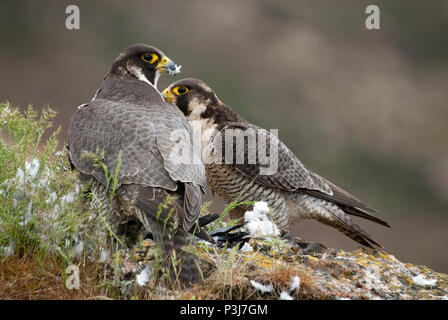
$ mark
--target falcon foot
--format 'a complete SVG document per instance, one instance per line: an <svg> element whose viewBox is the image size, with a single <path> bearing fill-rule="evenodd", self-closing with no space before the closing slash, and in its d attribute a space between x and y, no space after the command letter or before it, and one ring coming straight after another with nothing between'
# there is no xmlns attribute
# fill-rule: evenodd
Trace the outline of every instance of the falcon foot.
<svg viewBox="0 0 448 320"><path fill-rule="evenodd" d="M242 245L250 240L249 232L240 230L246 224L239 224L231 227L225 228L221 228L212 232L208 233L202 228L218 219L221 216L217 214L208 214L198 219L198 223L196 227L196 231L190 229L190 232L194 232L196 239L204 240L211 243L216 245L221 248L226 246L230 248L238 244ZM144 239L153 239L153 234L145 229L140 230L144 233L142 237Z"/></svg>
<svg viewBox="0 0 448 320"><path fill-rule="evenodd" d="M231 248L238 244L242 245L250 240L249 232L245 231L234 231L242 228L246 224L239 224L232 227L219 229L210 233L210 235L215 241L218 247L222 247L226 246Z"/></svg>

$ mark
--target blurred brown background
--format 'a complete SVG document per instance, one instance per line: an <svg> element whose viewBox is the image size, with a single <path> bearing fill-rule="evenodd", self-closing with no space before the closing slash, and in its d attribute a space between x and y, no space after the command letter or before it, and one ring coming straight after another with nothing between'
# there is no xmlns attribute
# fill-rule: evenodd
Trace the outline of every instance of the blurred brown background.
<svg viewBox="0 0 448 320"><path fill-rule="evenodd" d="M32 104L39 109L47 103L59 112L57 123L63 127L64 140L70 118L78 105L89 101L101 82L104 74L121 50L133 43L148 43L160 48L172 59L183 66L181 77L197 77L208 83L226 103L234 108L249 120L265 128L279 128L280 137L308 167L346 189L384 213L393 229L378 227L366 221L360 222L388 251L404 261L427 265L448 273L448 1L310 1L117 1L10 1L0 2L0 100L7 100L22 107ZM352 249L358 245L340 233L314 222L305 222L292 228L293 233L307 240L322 242L328 246ZM70 4L79 5L81 13L81 29L70 31L65 28L65 7ZM368 4L377 4L381 11L381 30L366 30L364 23L366 18L365 9ZM164 76L159 83L160 90L176 79Z"/></svg>

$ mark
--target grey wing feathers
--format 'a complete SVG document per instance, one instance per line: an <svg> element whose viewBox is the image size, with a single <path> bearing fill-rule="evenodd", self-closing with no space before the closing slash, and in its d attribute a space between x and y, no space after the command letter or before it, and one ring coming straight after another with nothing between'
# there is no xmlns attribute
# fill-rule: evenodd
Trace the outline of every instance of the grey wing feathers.
<svg viewBox="0 0 448 320"><path fill-rule="evenodd" d="M184 226L185 230L190 230L199 217L202 205L202 201L203 189L199 186L195 184L191 183L185 183L184 203L184 207L186 212L184 219Z"/></svg>
<svg viewBox="0 0 448 320"><path fill-rule="evenodd" d="M69 130L70 159L77 168L85 174L92 175L100 181L105 182L105 175L102 168L95 168L92 162L81 157L84 151L96 153L99 145L104 153L104 163L110 172L114 171L117 165L119 153L121 152L121 165L118 178L120 184L140 184L146 186L161 187L174 191L177 187L176 181L192 182L205 187L204 168L202 163L196 164L173 163L169 156L170 142L169 133L179 126L189 127L183 118L178 119L174 114L168 116L163 112L163 108L174 108L170 105L164 105L157 108L148 108L124 102L116 102L108 100L96 99L87 106L76 112L72 119Z"/></svg>
<svg viewBox="0 0 448 320"><path fill-rule="evenodd" d="M179 147L189 148L189 143L193 136L192 131L183 116L176 113L177 109L167 104L148 108L121 101L117 102L101 99L96 99L87 106L76 112L72 119L69 130L70 159L78 170L87 175L92 175L102 183L106 185L106 177L104 171L101 167L94 167L92 162L82 157L84 151L96 153L98 145L103 148L98 152L104 151L104 164L108 167L109 175L114 173L119 155L121 151L121 164L118 176L119 185L130 184L153 187L159 187L173 191L178 189L178 181L185 183L185 214L183 222L186 230L190 228L200 213L202 196L205 188L205 168L197 152L192 156L196 157L194 162L179 163L170 154L176 141L172 140L171 133L179 129L185 136Z"/></svg>
<svg viewBox="0 0 448 320"><path fill-rule="evenodd" d="M271 175L261 175L260 172L261 165L258 157L253 165L249 162L248 149L247 145L244 146L245 157L243 164L235 164L233 165L238 171L252 179L256 179L256 183L271 187L293 192L298 191L323 199L336 203L342 210L348 214L358 216L380 224L386 226L390 227L389 223L376 216L380 214L375 210L369 207L358 199L332 183L307 169L285 144L269 132L254 125L246 123L242 124L228 123L221 128L222 141L222 154L225 154L225 146L224 129L232 129L235 135L239 135L244 136L248 129L256 129L259 133L256 139L274 140L273 146L277 145L277 155L270 150L269 142L266 143L266 154L274 156L274 161L278 161L278 171ZM234 156L233 163L237 162L235 157L236 152L234 143ZM370 240L371 236L365 235ZM260 141L256 141L258 146Z"/></svg>
<svg viewBox="0 0 448 320"><path fill-rule="evenodd" d="M263 175L261 170L264 165L257 152L257 159L252 159L248 153L248 146L245 142L244 149L245 156L243 164L239 164L234 161L234 167L243 174L252 179L256 178L256 182L263 185L290 191L295 191L301 188L307 188L317 190L323 193L332 194L332 190L323 179L308 170L301 162L288 148L285 144L280 141L277 137L266 130L251 124L228 123L220 130L222 138L222 154L225 155L225 130L229 129L233 130L234 135L241 139L251 130L257 131L256 138L258 147L261 142L265 141L265 148L261 148L260 151L265 153L267 157L272 157L273 162L278 164L277 170L274 174ZM234 144L234 158L236 154L236 144Z"/></svg>
<svg viewBox="0 0 448 320"><path fill-rule="evenodd" d="M189 230L197 220L202 206L202 196L205 192L206 182L205 168L201 158L201 152L200 148L193 148L193 139L195 139L191 128L177 109L173 110L170 104L170 108L163 108L165 114L163 123L160 124L160 131L157 137L157 146L163 160L163 164L173 180L185 182L184 201L185 214L183 223L185 230ZM186 158L178 156L175 150L180 151Z"/></svg>
<svg viewBox="0 0 448 320"><path fill-rule="evenodd" d="M104 151L104 156L102 160L107 167L109 172L114 172L118 162L118 157L121 151L121 165L118 177L119 184L138 184L163 187L172 190L176 189L176 182L172 180L164 167L162 158L156 148L156 142L155 135L157 131L154 124L149 121L150 113L144 110L136 105L100 99L96 99L87 106L77 111L72 118L68 136L70 148L70 157L76 168L85 174L92 175L101 182L105 182L105 174L102 168L95 167L93 162L82 157L84 152L96 153Z"/></svg>
<svg viewBox="0 0 448 320"><path fill-rule="evenodd" d="M186 182L192 182L201 186L205 189L206 184L205 169L201 156L201 152L200 148L194 147L193 140L196 139L190 126L186 121L182 113L176 108L170 105L164 105L161 109L163 113L162 118L164 120L159 122L159 130L157 136L157 147L163 159L164 164L171 177L175 180Z"/></svg>

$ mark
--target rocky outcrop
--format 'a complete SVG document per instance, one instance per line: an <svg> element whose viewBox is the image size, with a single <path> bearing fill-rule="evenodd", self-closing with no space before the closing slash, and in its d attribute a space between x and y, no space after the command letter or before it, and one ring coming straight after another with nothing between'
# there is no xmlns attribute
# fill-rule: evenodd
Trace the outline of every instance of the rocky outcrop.
<svg viewBox="0 0 448 320"><path fill-rule="evenodd" d="M290 239L268 238L270 239L250 239L250 247L243 252L237 248L229 249L221 249L203 244L195 252L200 256L204 275L204 284L184 291L170 291L169 298L194 299L448 299L448 276L425 267L402 262L393 256L383 251L368 251L361 248L351 252L327 248L320 244L305 242L298 238ZM137 285L149 292L156 289L151 279L151 253L153 249L153 242L145 240L144 245L133 254L137 261L131 262L125 258L123 268L127 270L122 277L127 279L123 289L127 291ZM164 298L157 295L150 296L154 298Z"/></svg>

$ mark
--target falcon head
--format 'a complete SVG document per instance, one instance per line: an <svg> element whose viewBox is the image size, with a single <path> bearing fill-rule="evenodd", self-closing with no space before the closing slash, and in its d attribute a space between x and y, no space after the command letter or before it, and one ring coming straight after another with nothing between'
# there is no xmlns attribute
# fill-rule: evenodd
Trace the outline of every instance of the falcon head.
<svg viewBox="0 0 448 320"><path fill-rule="evenodd" d="M137 44L131 46L126 49L117 57L108 73L109 75L126 76L134 77L141 81L143 81L157 87L157 81L162 72L167 72L171 75L175 75L180 72L181 66L177 65L160 50L149 45L143 44Z"/></svg>
<svg viewBox="0 0 448 320"><path fill-rule="evenodd" d="M162 94L165 100L181 110L187 119L188 120L198 120L211 117L212 115L216 113L216 108L223 104L218 98L211 88L202 81L197 79L189 78L182 79L173 83L164 90Z"/></svg>

